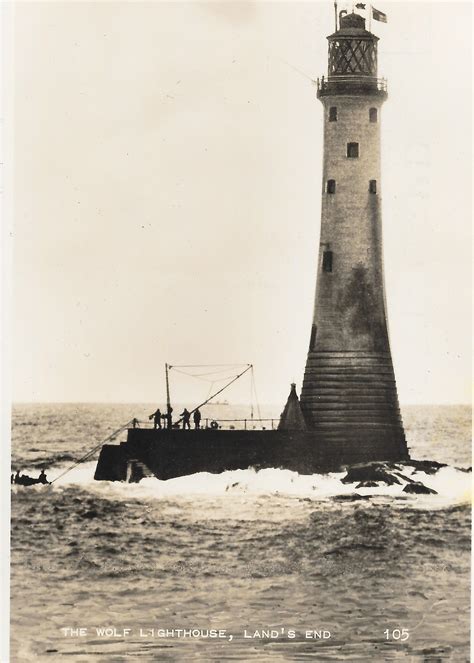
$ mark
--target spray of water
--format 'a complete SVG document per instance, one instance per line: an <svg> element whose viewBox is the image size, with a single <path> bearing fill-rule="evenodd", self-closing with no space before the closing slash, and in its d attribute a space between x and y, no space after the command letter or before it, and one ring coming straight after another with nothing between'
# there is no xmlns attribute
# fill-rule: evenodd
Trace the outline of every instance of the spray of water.
<svg viewBox="0 0 474 663"><path fill-rule="evenodd" d="M402 498L421 507L442 508L448 505L471 502L471 472L448 466L442 467L434 474L427 474L410 465L403 467L403 475L434 490L437 494L423 495L414 495L403 492L403 488L408 482L400 478L401 483L388 486L380 481L377 486L357 488L357 483L343 483L346 472L306 475L301 475L293 471L273 468L256 471L252 469L227 471L219 474L212 474L204 472L163 481L155 478L142 479L139 484L129 484L122 482L102 482L94 481L95 462L89 462L78 466L54 483L52 490L61 490L69 486L77 486L104 498L117 499L189 499L194 496L204 498L247 496L275 496L293 498L307 498L313 500L325 500L337 497L354 495L393 498ZM50 468L51 477L58 476L64 470L63 466ZM44 486L32 487L41 491Z"/></svg>

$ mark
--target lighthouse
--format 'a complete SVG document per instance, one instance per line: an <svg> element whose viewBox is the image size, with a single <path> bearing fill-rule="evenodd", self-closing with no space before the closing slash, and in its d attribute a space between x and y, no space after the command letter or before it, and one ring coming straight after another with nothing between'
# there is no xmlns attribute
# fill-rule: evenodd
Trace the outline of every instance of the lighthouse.
<svg viewBox="0 0 474 663"><path fill-rule="evenodd" d="M354 13L341 17L339 29L329 37L328 76L318 84L318 96L324 108L324 143L321 226L315 302L306 367L300 400L294 382L276 431L263 426L262 430L230 427L225 431L216 420L209 428L190 430L172 428L156 429L134 426L128 429L127 441L117 445L103 444L94 478L98 480L121 481L148 473L162 480L202 472L218 473L230 470L253 468L282 468L303 474L340 471L343 467L381 461L397 462L408 460L409 456L400 414L387 328L383 272L381 214L380 132L381 108L387 97L386 83L377 77L377 37L365 29L365 19ZM380 473L368 474L362 469L362 474L380 481Z"/></svg>
<svg viewBox="0 0 474 663"><path fill-rule="evenodd" d="M383 271L382 238L380 140L381 110L387 96L386 81L377 77L377 36L366 30L364 17L352 13L341 16L339 29L328 37L328 75L318 82L318 97L324 108L324 143L322 189L321 225L314 311L300 402L307 428L318 433L316 437L322 444L362 445L382 449L381 454L407 456L407 447L400 412L388 334Z"/></svg>

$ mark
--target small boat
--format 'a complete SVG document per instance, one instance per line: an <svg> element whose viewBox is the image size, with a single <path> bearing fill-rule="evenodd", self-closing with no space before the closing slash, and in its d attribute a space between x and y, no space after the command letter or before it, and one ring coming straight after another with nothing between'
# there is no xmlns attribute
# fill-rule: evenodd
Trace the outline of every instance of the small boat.
<svg viewBox="0 0 474 663"><path fill-rule="evenodd" d="M18 471L16 474L11 476L11 483L16 485L29 486L39 484L48 485L51 483L47 480L46 475L43 470L38 477L34 478L26 474L20 475Z"/></svg>

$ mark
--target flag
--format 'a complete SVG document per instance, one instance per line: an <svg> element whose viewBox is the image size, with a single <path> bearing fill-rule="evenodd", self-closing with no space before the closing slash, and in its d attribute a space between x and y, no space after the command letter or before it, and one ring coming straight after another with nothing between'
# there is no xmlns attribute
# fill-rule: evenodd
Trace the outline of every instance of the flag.
<svg viewBox="0 0 474 663"><path fill-rule="evenodd" d="M364 10L366 9L366 4L362 3L359 3L355 5L356 8Z"/></svg>
<svg viewBox="0 0 474 663"><path fill-rule="evenodd" d="M372 15L374 20L380 21L386 23L387 23L387 15L384 13L372 7Z"/></svg>

